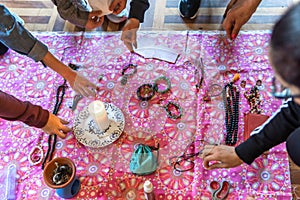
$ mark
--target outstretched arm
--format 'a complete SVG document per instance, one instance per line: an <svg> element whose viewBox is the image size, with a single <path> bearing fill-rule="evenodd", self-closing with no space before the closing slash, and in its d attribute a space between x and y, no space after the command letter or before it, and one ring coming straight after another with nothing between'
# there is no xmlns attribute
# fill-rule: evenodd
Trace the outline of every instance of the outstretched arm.
<svg viewBox="0 0 300 200"><path fill-rule="evenodd" d="M39 41L28 31L20 24L17 22L15 18L4 5L0 5L0 41L8 47L12 49L21 54L26 55L36 61L40 61L45 56L48 51L48 49L46 45Z"/></svg>
<svg viewBox="0 0 300 200"><path fill-rule="evenodd" d="M104 20L104 17L100 17L100 16L102 12L100 11L93 11L84 10L84 8L80 9L80 2L82 2L82 4L86 4L86 2L85 1L77 1L78 5L75 5L72 0L52 0L52 1L57 7L58 12L60 16L64 19L77 26L84 28L92 29L101 26ZM86 5L82 5L82 7L86 6Z"/></svg>
<svg viewBox="0 0 300 200"><path fill-rule="evenodd" d="M14 97L4 92L0 91L0 117L7 120L12 121L20 121L30 126L41 128L48 134L57 134L60 138L65 138L67 132L71 131L71 129L64 125L68 123L67 122L50 113L46 110L39 106L34 105L27 101L21 101Z"/></svg>
<svg viewBox="0 0 300 200"><path fill-rule="evenodd" d="M137 36L137 32L140 26L141 25L139 24L144 22L144 16L146 11L149 7L150 4L149 4L148 0L132 0L130 4L130 7L129 18L122 30L121 40L123 41L126 46L131 52L133 51L133 47L137 48L137 42L136 40Z"/></svg>
<svg viewBox="0 0 300 200"><path fill-rule="evenodd" d="M48 51L42 60L44 64L48 66L59 74L68 81L71 87L77 92L82 95L87 97L90 96L95 96L95 91L97 87L97 86L89 81L84 77L80 75L75 71L65 65L49 52Z"/></svg>
<svg viewBox="0 0 300 200"><path fill-rule="evenodd" d="M20 24L14 18L6 7L0 4L0 41L7 46L12 49L22 54L26 55L36 61L41 61L59 74L66 79L74 90L85 96L95 95L91 88L96 89L96 86L88 81L84 77L80 76L74 71L60 61L53 55L49 52L47 46L38 40L27 30Z"/></svg>
<svg viewBox="0 0 300 200"><path fill-rule="evenodd" d="M259 5L261 1L262 0L231 0L228 5L225 12L225 18L223 22L223 27L225 30L228 38L232 39L236 38L241 28L244 24L248 22L248 21L254 13Z"/></svg>
<svg viewBox="0 0 300 200"><path fill-rule="evenodd" d="M296 103L290 100L283 104L279 110L272 116L261 126L257 128L251 133L251 137L236 147L223 145L216 146L210 145L205 146L202 156L203 158L204 166L209 169L220 168L228 168L235 167L243 163L251 164L255 159L266 151L275 146L285 141L291 133L300 126L300 106Z"/></svg>
<svg viewBox="0 0 300 200"><path fill-rule="evenodd" d="M216 145L206 145L203 151L202 150L203 165L206 169L225 168L230 168L238 166L243 163L243 162L236 153L235 151L235 147L231 146L223 145L214 146Z"/></svg>

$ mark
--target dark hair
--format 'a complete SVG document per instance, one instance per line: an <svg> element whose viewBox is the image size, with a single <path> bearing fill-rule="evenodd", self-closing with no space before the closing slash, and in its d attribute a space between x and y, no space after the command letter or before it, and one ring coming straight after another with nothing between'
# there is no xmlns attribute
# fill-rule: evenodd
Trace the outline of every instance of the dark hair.
<svg viewBox="0 0 300 200"><path fill-rule="evenodd" d="M287 10L287 11L274 26L271 38L271 45L270 54L273 66L273 68L279 75L284 81L299 88L300 88L300 4L298 3Z"/></svg>

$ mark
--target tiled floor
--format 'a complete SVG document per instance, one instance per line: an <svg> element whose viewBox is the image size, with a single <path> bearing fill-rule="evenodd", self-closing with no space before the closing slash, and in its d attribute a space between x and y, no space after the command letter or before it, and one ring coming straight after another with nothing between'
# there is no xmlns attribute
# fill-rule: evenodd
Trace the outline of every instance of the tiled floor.
<svg viewBox="0 0 300 200"><path fill-rule="evenodd" d="M142 25L143 28L151 29L186 30L192 29L197 30L201 29L208 30L218 29L220 26L221 19L228 1L222 0L201 0L198 16L195 20L183 20L178 14L177 8L179 0L149 0L151 6L146 13L145 21ZM25 20L27 29L34 31L76 31L75 26L61 19L58 14L56 8L50 0L0 0L0 3L5 5ZM263 0L259 8L247 24L242 28L245 30L262 30L271 29L273 24L287 7L298 0L279 0L275 1L271 0ZM102 28L102 30L106 30L113 31L121 28L117 25L109 22L107 27ZM128 0L128 5L130 1Z"/></svg>
<svg viewBox="0 0 300 200"><path fill-rule="evenodd" d="M228 1L222 0L201 0L198 16L195 20L183 20L178 14L177 8L179 0L149 0L151 5L148 11L146 12L145 21L142 25L142 28L156 30L197 30L201 29L206 30L211 30L218 29L220 26L221 19ZM0 0L0 4L6 5L9 9L17 14L24 19L26 28L32 31L75 31L77 30L74 25L64 21L58 14L56 8L50 0ZM260 6L247 24L243 26L243 30L270 30L274 23L286 9L290 5L300 0L263 0ZM292 182L295 184L300 184L299 168L292 164L291 165ZM97 30L113 31L120 30L121 26L106 21L105 25Z"/></svg>

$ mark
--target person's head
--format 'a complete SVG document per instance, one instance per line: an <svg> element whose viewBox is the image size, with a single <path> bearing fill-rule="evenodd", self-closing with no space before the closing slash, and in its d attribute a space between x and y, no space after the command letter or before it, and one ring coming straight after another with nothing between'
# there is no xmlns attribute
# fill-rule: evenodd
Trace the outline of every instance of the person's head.
<svg viewBox="0 0 300 200"><path fill-rule="evenodd" d="M291 7L287 11L279 20L274 26L271 38L270 45L270 59L277 78L282 84L290 89L292 94L300 94L300 19L300 5L299 3ZM294 98L295 102L300 103L300 98Z"/></svg>
<svg viewBox="0 0 300 200"><path fill-rule="evenodd" d="M93 11L102 11L101 17L102 16L107 15L112 13L116 15L120 13L126 8L127 0L88 0L89 4L91 7Z"/></svg>
<svg viewBox="0 0 300 200"><path fill-rule="evenodd" d="M287 11L274 26L271 38L270 47L270 59L277 78L284 86L288 87L291 91L292 95L300 95L300 20L300 5L299 3L291 7ZM299 146L300 134L300 128L298 128L290 134L286 141L286 146L290 157L296 165L300 166L300 150ZM294 98L294 100L296 103L300 104L300 97Z"/></svg>

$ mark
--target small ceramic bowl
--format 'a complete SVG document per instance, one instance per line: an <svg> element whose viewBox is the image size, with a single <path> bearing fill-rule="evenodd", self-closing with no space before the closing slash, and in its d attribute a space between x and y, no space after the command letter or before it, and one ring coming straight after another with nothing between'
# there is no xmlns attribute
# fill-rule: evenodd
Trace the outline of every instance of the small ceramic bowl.
<svg viewBox="0 0 300 200"><path fill-rule="evenodd" d="M65 187L70 183L72 182L75 177L76 172L76 168L73 162L73 161L68 158L64 157L57 157L49 162L45 167L43 173L43 177L45 184L51 188L56 189L64 188ZM55 163L57 163L60 165L68 165L72 170L72 174L67 182L59 185L54 184L52 180L53 179L54 171L57 167Z"/></svg>

